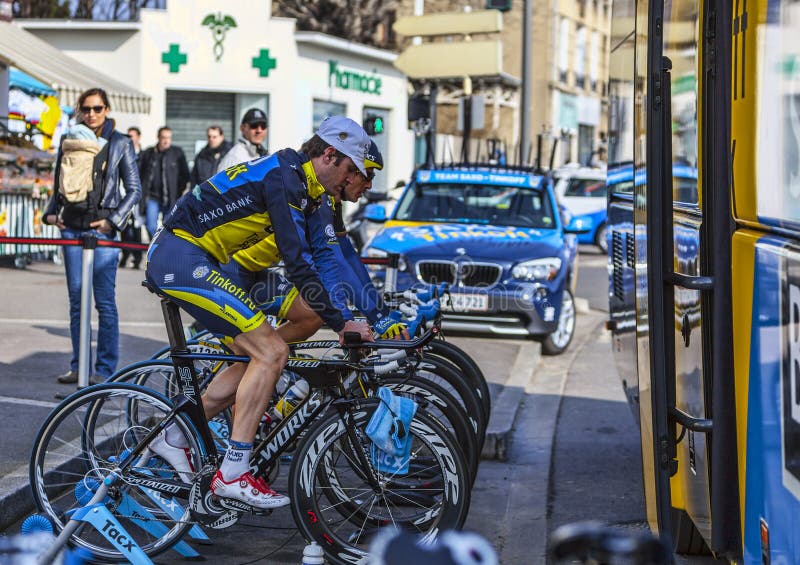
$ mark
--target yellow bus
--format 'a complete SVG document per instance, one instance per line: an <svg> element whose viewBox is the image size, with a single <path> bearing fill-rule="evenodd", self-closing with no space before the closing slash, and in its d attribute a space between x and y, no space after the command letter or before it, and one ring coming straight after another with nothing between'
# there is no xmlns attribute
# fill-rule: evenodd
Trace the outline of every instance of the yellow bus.
<svg viewBox="0 0 800 565"><path fill-rule="evenodd" d="M800 563L800 0L613 0L609 89L608 210L610 327L615 361L640 431L647 518L652 529L681 553L713 553L736 563Z"/></svg>

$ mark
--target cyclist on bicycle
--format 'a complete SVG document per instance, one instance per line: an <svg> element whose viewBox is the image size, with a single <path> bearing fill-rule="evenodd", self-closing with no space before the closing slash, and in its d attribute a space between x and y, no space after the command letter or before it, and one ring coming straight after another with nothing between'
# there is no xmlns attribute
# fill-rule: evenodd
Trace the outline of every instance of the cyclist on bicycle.
<svg viewBox="0 0 800 565"><path fill-rule="evenodd" d="M346 311L348 300L365 315L376 332L382 339L401 338L409 339L404 324L388 316L388 309L383 305L380 295L348 237L342 214L341 200L356 202L371 187L376 171L383 169L383 157L373 140L364 162L366 174L359 174L355 181L346 185L339 196L329 196L323 199L319 212L319 233L336 257L338 277L333 280L323 280L334 304ZM289 281L270 268L275 266L274 257L265 241L238 252L225 267L226 271L234 270L250 280L253 298L264 313L286 321L276 331L288 342L306 340L318 331L323 323L322 319L308 306ZM315 154L313 137L300 148L306 154Z"/></svg>
<svg viewBox="0 0 800 565"><path fill-rule="evenodd" d="M337 195L360 174L366 174L364 160L371 141L362 128L349 118L336 116L325 119L313 138L319 151L309 154L288 149L245 163L237 164L208 179L178 200L150 245L146 275L149 282L215 334L237 354L249 356L250 362L233 364L214 379L203 396L203 409L209 419L236 403L229 447L221 465L211 482L211 491L220 497L237 499L257 508L274 508L286 505L289 498L272 490L262 478L255 479L248 470L255 433L288 356L288 346L270 326L250 296L248 281L220 267L236 252L267 240L276 262L283 258L287 275L307 304L343 339L345 332L357 332L364 341L372 339L368 324L350 319L333 304L319 277L336 277L330 271L335 259L312 261L312 245L322 260L333 251L320 244L320 237L309 237L318 221L318 212L323 194ZM184 478L191 472L181 432L173 425L151 443L150 449L165 460Z"/></svg>

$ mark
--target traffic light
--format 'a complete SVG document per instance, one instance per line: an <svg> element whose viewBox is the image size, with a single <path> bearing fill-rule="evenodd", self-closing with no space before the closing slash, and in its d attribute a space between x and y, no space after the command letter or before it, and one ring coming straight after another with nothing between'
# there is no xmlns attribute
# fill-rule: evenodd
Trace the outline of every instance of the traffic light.
<svg viewBox="0 0 800 565"><path fill-rule="evenodd" d="M430 103L430 97L419 93L415 93L409 97L407 110L409 122L414 122L421 119L430 118L431 114Z"/></svg>
<svg viewBox="0 0 800 565"><path fill-rule="evenodd" d="M368 115L364 122L364 129L368 135L372 136L384 133L384 122L382 117L372 115Z"/></svg>

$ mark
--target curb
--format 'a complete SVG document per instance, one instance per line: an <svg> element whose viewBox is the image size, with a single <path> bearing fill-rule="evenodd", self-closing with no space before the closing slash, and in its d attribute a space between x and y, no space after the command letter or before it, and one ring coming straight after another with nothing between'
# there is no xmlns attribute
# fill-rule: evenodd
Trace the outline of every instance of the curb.
<svg viewBox="0 0 800 565"><path fill-rule="evenodd" d="M576 313L583 314L590 314L591 310L588 299L578 297L574 297L574 301Z"/></svg>
<svg viewBox="0 0 800 565"><path fill-rule="evenodd" d="M507 461L509 441L518 410L525 393L525 388L541 359L541 347L539 343L531 342L521 342L523 343L512 367L509 376L496 400L493 401L493 407L487 427L485 440L480 459Z"/></svg>
<svg viewBox="0 0 800 565"><path fill-rule="evenodd" d="M496 400L493 401L493 407L487 427L485 440L481 456L482 460L490 460L507 461L511 434L519 408L525 395L525 390L541 360L541 344L533 342L523 342L508 378ZM577 314L592 314L588 299L575 297L574 301Z"/></svg>
<svg viewBox="0 0 800 565"><path fill-rule="evenodd" d="M26 514L31 513L36 509L31 495L28 464L15 469L5 476L0 484L0 507L2 511L0 515L0 530L4 530L23 518Z"/></svg>

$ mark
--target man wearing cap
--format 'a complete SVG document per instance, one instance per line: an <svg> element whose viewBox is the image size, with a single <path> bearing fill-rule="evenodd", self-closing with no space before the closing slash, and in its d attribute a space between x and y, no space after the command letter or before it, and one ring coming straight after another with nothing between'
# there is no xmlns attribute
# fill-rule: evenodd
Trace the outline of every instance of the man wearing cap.
<svg viewBox="0 0 800 565"><path fill-rule="evenodd" d="M268 126L268 121L265 112L258 108L251 108L244 114L240 126L241 136L237 142L222 158L217 165L216 172L222 171L234 165L252 160L258 157L268 155L267 149L262 145L266 137Z"/></svg>
<svg viewBox="0 0 800 565"><path fill-rule="evenodd" d="M313 258L333 253L318 241L309 239L324 194L340 195L343 188L366 170L364 160L371 140L356 122L338 115L324 121L314 137L320 141L313 155L286 149L267 157L233 165L195 187L175 204L163 227L154 238L148 251L147 281L199 321L237 354L249 356L250 362L233 364L219 374L203 394L203 409L209 419L236 403L229 448L210 485L214 495L238 500L259 509L274 508L288 504L288 498L270 489L263 479L251 476L249 461L256 431L288 355L288 347L278 333L272 329L250 295L252 289L247 279L221 267L235 253L260 243L275 256L274 262L283 260L288 278L306 302L342 339L346 332L356 332L365 340L372 340L368 324L348 319L333 305L320 277L326 270ZM171 465L184 481L194 472L183 449L188 445L181 431L174 424L158 435L148 448Z"/></svg>
<svg viewBox="0 0 800 565"><path fill-rule="evenodd" d="M357 179L344 187L339 196L326 195L313 224L316 232L311 236L319 239L333 251L336 265L328 265L326 257L314 257L315 263L325 266L322 279L334 305L348 318L353 317L346 303L351 303L364 315L382 339L408 337L404 324L388 317L389 313L360 258L348 237L343 218L341 200L356 202L372 185L376 170L383 169L383 158L373 140L364 161L366 174L359 174ZM305 340L315 334L323 324L322 319L308 306L292 284L270 267L275 267L274 256L263 242L234 254L232 261L225 266L226 271L233 269L252 281L251 297L263 312L285 322L276 331L288 342ZM311 138L300 149L307 155L314 154L319 141Z"/></svg>

